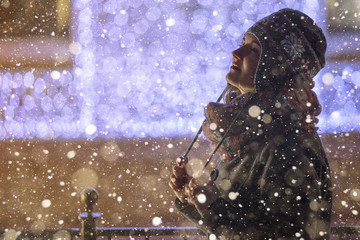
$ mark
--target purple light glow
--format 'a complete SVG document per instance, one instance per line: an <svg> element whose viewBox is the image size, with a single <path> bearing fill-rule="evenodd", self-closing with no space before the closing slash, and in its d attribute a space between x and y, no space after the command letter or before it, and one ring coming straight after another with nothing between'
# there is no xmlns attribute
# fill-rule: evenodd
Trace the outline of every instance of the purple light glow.
<svg viewBox="0 0 360 240"><path fill-rule="evenodd" d="M203 118L203 109L209 101L215 101L226 85L225 76L228 71L231 60L231 52L240 45L244 31L259 19L283 7L288 7L298 9L310 15L324 28L325 13L317 0L250 0L237 5L232 1L213 1L209 0L189 1L170 1L140 0L123 1L75 0L73 6L77 17L73 19L75 30L75 42L71 46L75 55L75 68L62 71L52 71L42 76L35 71L23 74L0 73L1 86L0 106L3 111L3 117L0 121L0 138L39 138L43 139L60 138L129 137L156 137L194 134L201 125ZM328 61L327 67L316 76L316 91L323 106L319 124L320 132L349 131L360 129L360 67L349 64L339 65Z"/></svg>

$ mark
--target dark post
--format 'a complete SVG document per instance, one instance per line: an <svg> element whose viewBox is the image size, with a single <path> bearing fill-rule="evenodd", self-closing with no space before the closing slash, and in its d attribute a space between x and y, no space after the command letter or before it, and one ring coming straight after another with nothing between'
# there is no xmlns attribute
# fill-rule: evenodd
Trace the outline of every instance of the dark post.
<svg viewBox="0 0 360 240"><path fill-rule="evenodd" d="M81 221L82 225L80 235L81 233L81 238L84 240L96 240L97 236L96 219L100 217L102 213L93 213L94 206L98 199L98 192L93 188L85 188L81 193L80 199L81 203L85 204L85 208L86 212L79 215L79 220Z"/></svg>

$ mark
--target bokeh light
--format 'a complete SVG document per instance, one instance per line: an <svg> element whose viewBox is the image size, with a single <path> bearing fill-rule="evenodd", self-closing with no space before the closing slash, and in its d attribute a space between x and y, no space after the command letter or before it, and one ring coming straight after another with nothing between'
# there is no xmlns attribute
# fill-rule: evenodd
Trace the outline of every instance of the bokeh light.
<svg viewBox="0 0 360 240"><path fill-rule="evenodd" d="M207 198L205 194L201 193L197 196L197 200L200 204L204 204L206 202Z"/></svg>
<svg viewBox="0 0 360 240"><path fill-rule="evenodd" d="M155 226L159 226L162 222L162 221L160 217L154 217L152 220L152 225Z"/></svg>
<svg viewBox="0 0 360 240"><path fill-rule="evenodd" d="M88 187L96 188L98 183L99 178L97 174L93 169L87 168L82 168L78 170L72 175L72 177L71 182L73 187L79 192Z"/></svg>
<svg viewBox="0 0 360 240"><path fill-rule="evenodd" d="M45 199L41 202L41 206L44 208L49 208L51 205L51 200L47 199Z"/></svg>
<svg viewBox="0 0 360 240"><path fill-rule="evenodd" d="M207 103L216 99L226 85L225 77L231 62L231 52L241 44L243 34L254 22L271 13L285 7L297 9L310 15L321 27L326 28L324 21L326 14L318 0L263 0L238 2L234 1L105 1L100 9L98 0L89 1L75 0L73 4L74 13L74 40L68 46L75 59L75 65L72 69L54 70L44 74L33 70L24 73L0 72L1 88L0 107L4 110L0 122L0 139L17 138L38 138L43 139L70 138L155 137L193 134L203 121L203 109ZM315 77L315 89L323 106L323 111L318 125L320 132L351 131L360 129L360 88L360 67L350 63L342 64L335 62L328 62L326 68ZM258 111L251 111L255 117Z"/></svg>

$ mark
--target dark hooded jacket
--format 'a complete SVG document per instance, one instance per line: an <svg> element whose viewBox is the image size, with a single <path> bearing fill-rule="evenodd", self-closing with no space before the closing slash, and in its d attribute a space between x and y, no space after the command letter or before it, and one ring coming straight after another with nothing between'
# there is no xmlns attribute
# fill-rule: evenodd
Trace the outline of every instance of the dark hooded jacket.
<svg viewBox="0 0 360 240"><path fill-rule="evenodd" d="M218 166L219 174L215 182L221 196L206 209L202 217L194 207L176 200L177 208L188 218L208 233L227 239L301 239L325 239L329 237L331 211L331 178L328 162L320 140L316 132L308 132L296 127L279 126L274 113L270 114L265 110L268 103L261 104L261 100L257 98L257 94L246 94L238 97L229 104L210 103L205 110L206 119L203 125L204 134L214 143L219 142L230 121L239 111L243 112L220 148L223 158ZM268 115L274 116L272 120L268 121Z"/></svg>

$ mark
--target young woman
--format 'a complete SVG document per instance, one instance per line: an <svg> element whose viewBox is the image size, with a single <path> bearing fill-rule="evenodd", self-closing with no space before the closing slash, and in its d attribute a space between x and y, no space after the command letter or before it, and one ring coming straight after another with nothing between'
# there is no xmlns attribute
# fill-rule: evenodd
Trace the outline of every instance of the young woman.
<svg viewBox="0 0 360 240"><path fill-rule="evenodd" d="M253 24L245 35L241 47L233 52L233 62L226 79L229 85L224 103L209 103L205 110L205 120L202 127L205 135L210 141L216 144L226 135L219 149L222 156L214 177L205 183L190 177L186 172L186 159L174 166L169 184L177 197L175 202L178 209L200 228L219 239L329 239L331 208L331 179L329 165L315 126L317 122L316 116L320 114L321 108L315 93L311 90L314 84L312 79L325 64L326 41L322 31L307 15L293 9L283 9Z"/></svg>

